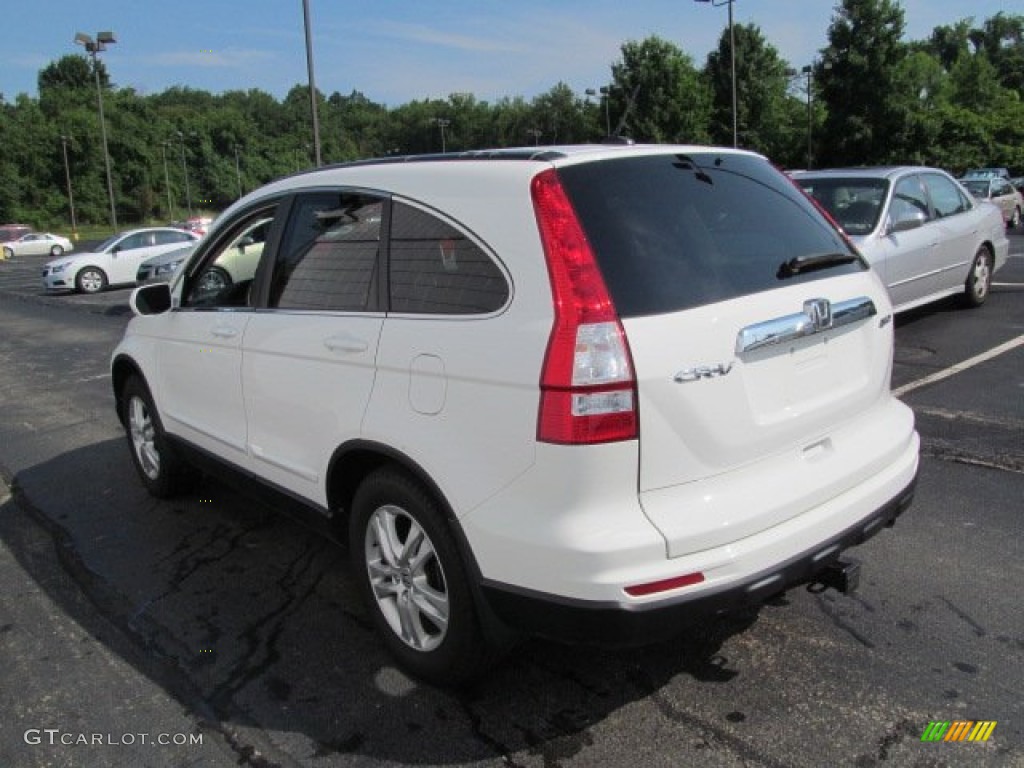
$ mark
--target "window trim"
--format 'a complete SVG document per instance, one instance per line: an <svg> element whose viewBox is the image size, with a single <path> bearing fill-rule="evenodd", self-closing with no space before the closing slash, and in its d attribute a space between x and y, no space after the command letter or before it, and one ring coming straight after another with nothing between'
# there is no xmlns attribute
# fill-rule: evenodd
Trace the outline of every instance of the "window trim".
<svg viewBox="0 0 1024 768"><path fill-rule="evenodd" d="M250 312L259 309L262 296L266 260L276 252L280 235L282 213L290 195L285 194L261 199L238 211L213 233L215 237L200 240L177 285L179 289L173 311L208 312ZM261 210L269 209L277 206L251 286L249 306L186 306L184 302L191 284L216 252L219 256L221 247L225 245L235 236L239 224L259 214Z"/></svg>

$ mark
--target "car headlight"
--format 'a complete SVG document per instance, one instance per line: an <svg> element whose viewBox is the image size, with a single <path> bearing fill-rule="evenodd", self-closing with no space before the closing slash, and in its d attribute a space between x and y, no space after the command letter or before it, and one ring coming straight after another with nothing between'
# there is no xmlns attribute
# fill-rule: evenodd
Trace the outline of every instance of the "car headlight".
<svg viewBox="0 0 1024 768"><path fill-rule="evenodd" d="M166 276L174 273L181 264L184 259L179 259L179 260L165 264L156 266L153 272L153 277Z"/></svg>
<svg viewBox="0 0 1024 768"><path fill-rule="evenodd" d="M50 270L51 274L54 274L62 272L70 265L70 262L64 262L52 266Z"/></svg>

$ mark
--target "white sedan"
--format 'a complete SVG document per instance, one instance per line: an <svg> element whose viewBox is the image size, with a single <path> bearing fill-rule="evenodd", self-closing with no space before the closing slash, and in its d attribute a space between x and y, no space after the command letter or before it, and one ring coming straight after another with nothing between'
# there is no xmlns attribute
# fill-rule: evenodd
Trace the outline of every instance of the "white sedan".
<svg viewBox="0 0 1024 768"><path fill-rule="evenodd" d="M143 260L197 242L200 238L194 233L178 229L157 227L133 230L116 234L90 252L78 253L53 260L44 265L42 272L44 287L50 291L61 291L72 290L82 293L95 293L114 285L133 285L136 281L136 273Z"/></svg>
<svg viewBox="0 0 1024 768"><path fill-rule="evenodd" d="M15 256L32 256L48 254L55 257L61 256L64 252L73 250L74 246L70 240L62 236L50 233L40 233L35 232L26 234L15 240L4 243L3 248L4 257L9 259Z"/></svg>

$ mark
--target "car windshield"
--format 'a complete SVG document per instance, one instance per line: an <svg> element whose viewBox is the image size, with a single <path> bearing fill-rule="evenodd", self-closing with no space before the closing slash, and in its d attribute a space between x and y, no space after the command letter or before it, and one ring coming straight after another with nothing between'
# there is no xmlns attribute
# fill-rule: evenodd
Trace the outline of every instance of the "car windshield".
<svg viewBox="0 0 1024 768"><path fill-rule="evenodd" d="M888 180L877 178L853 178L814 177L798 179L798 183L805 192L820 204L849 235L866 235L875 230L882 212L889 185Z"/></svg>
<svg viewBox="0 0 1024 768"><path fill-rule="evenodd" d="M977 198L983 199L987 198L989 191L989 180L978 180L964 179L961 183L971 194Z"/></svg>

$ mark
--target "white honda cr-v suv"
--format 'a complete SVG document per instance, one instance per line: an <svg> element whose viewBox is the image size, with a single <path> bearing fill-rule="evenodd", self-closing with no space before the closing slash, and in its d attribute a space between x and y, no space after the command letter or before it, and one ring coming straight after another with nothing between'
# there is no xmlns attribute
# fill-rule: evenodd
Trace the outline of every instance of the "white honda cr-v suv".
<svg viewBox="0 0 1024 768"><path fill-rule="evenodd" d="M693 146L577 146L494 151L361 162L290 176L250 194L225 211L173 283L139 287L131 299L134 316L112 358L114 394L142 482L158 497L181 491L194 466L227 468L232 476L258 480L268 499L300 504L340 523L347 536L355 577L386 644L409 672L431 681L450 684L471 676L509 639L522 631L599 642L647 641L739 604L756 603L802 581L842 582L840 553L892 522L912 500L919 446L911 411L890 395L893 319L885 288L841 232L767 159L744 151ZM223 268L255 253L249 271Z"/></svg>

